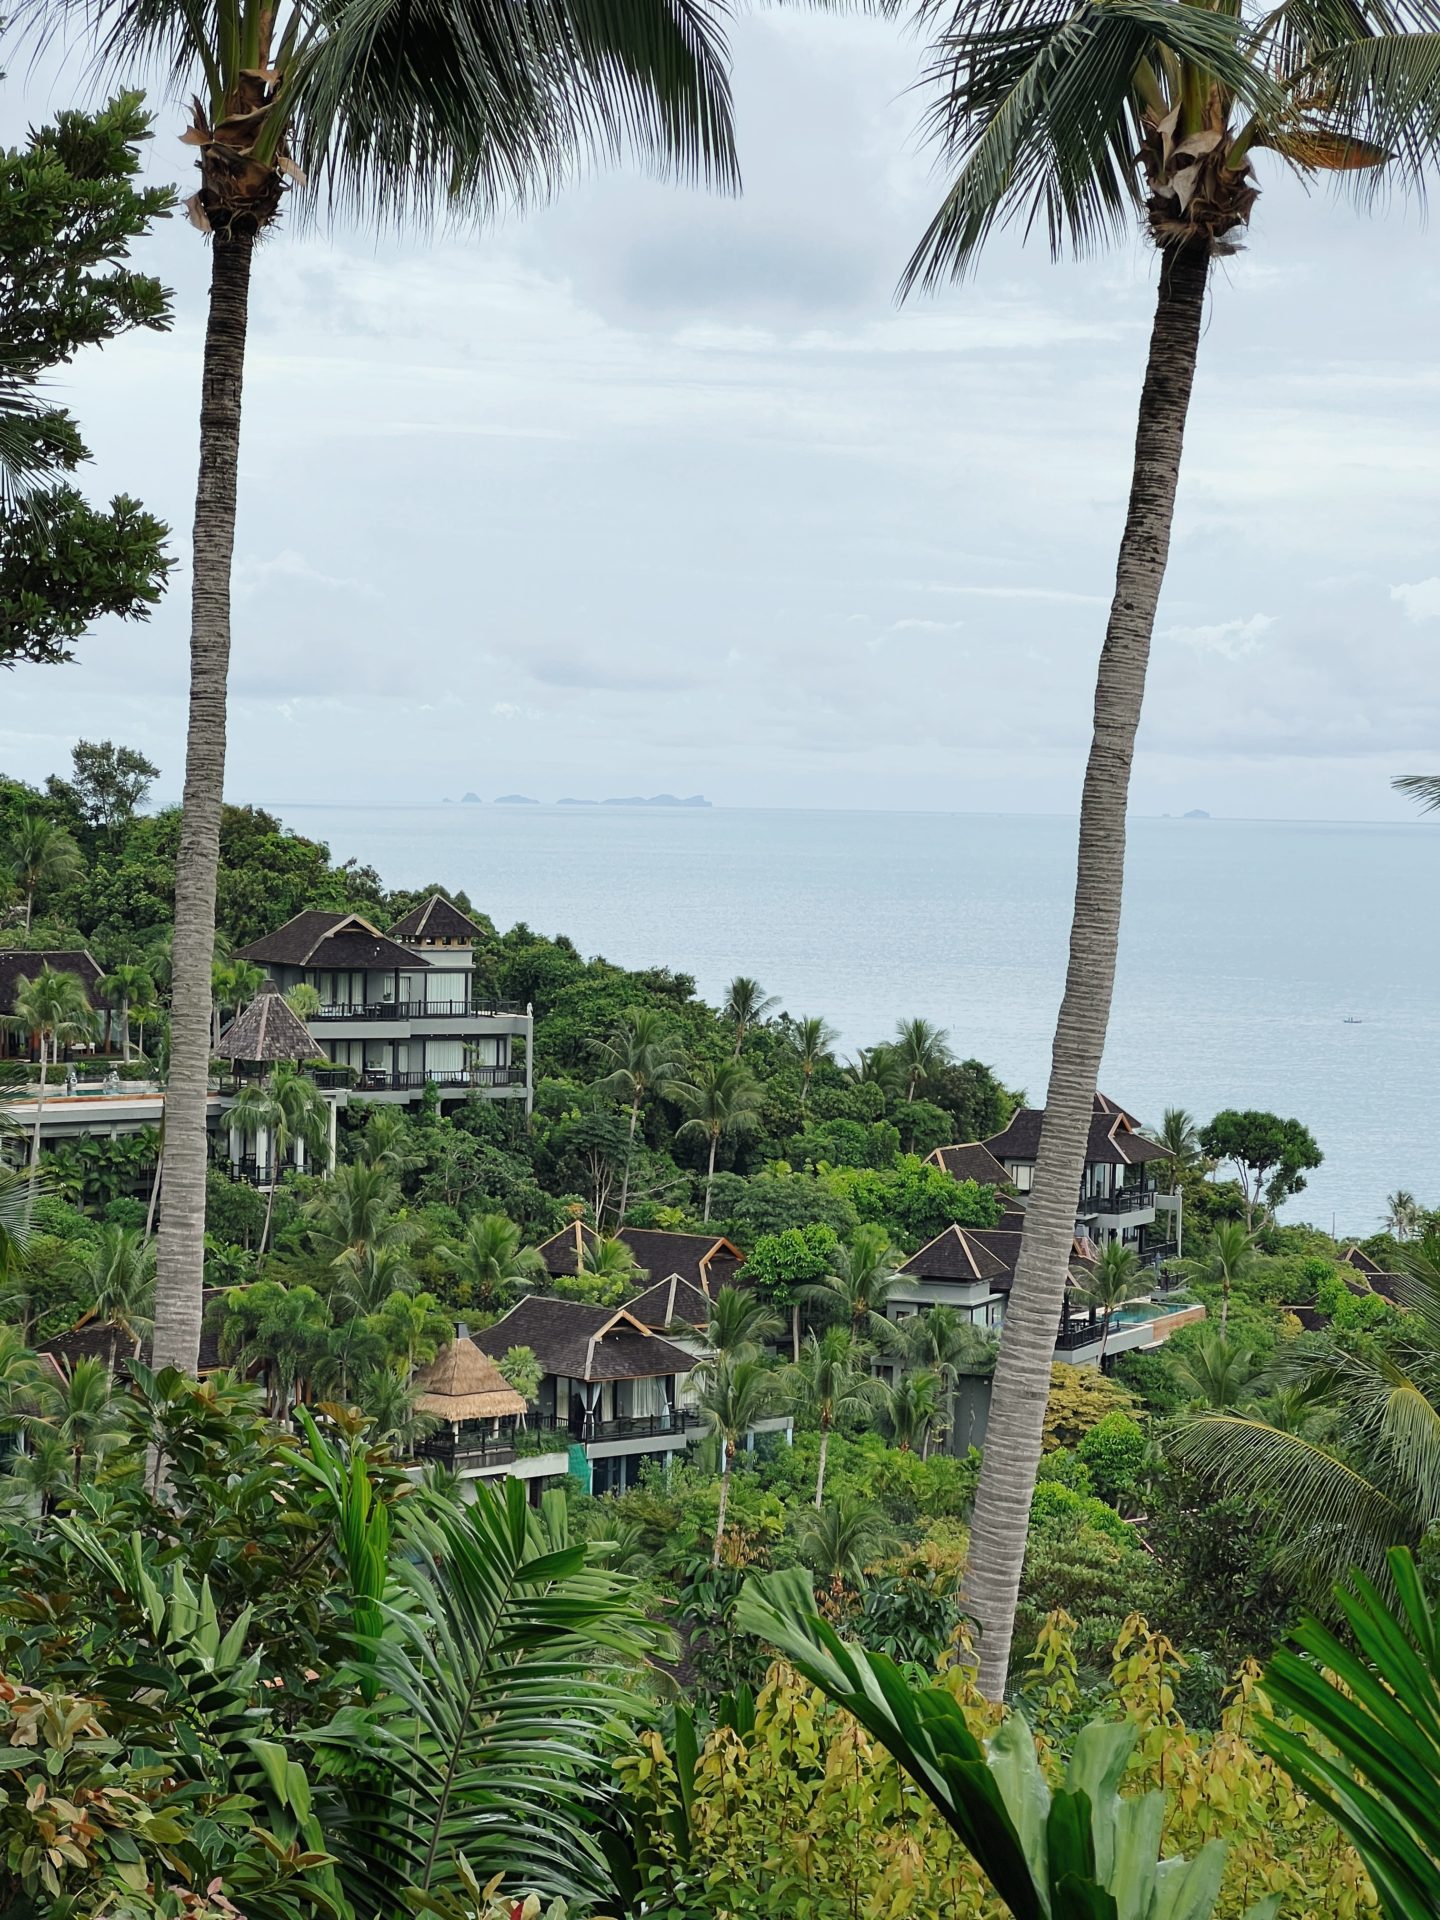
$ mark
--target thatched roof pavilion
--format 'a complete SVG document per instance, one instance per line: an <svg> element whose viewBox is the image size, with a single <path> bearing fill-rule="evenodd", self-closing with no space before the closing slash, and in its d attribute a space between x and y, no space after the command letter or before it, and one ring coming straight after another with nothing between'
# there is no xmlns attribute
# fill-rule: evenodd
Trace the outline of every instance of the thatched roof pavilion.
<svg viewBox="0 0 1440 1920"><path fill-rule="evenodd" d="M231 1023L222 1036L217 1051L220 1057L231 1061L268 1065L283 1061L298 1061L314 1059L317 1048L305 1025L287 1004L274 981L267 979L251 1002Z"/></svg>
<svg viewBox="0 0 1440 1920"><path fill-rule="evenodd" d="M413 1384L420 1390L414 1403L417 1410L457 1426L463 1422L525 1416L528 1406L523 1396L507 1383L496 1362L481 1350L469 1336L458 1337L427 1366L416 1372Z"/></svg>

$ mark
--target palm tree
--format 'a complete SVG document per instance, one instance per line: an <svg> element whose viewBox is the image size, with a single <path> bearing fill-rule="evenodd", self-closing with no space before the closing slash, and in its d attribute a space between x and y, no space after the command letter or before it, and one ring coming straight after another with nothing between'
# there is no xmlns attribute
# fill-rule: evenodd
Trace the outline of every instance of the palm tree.
<svg viewBox="0 0 1440 1920"><path fill-rule="evenodd" d="M80 1283L88 1301L90 1318L110 1331L107 1367L113 1377L119 1339L123 1335L134 1358L139 1356L144 1337L151 1331L155 1274L155 1248L138 1230L109 1223L102 1225L85 1258Z"/></svg>
<svg viewBox="0 0 1440 1920"><path fill-rule="evenodd" d="M22 976L16 981L12 1012L4 1024L21 1035L39 1038L39 1078L36 1094L30 1157L32 1171L38 1166L48 1064L58 1061L61 1049L91 1039L95 1034L96 1018L78 976L44 965L33 979Z"/></svg>
<svg viewBox="0 0 1440 1920"><path fill-rule="evenodd" d="M1389 1196L1386 1205L1385 1230L1398 1240L1403 1241L1415 1238L1420 1230L1422 1209L1411 1191L1400 1189Z"/></svg>
<svg viewBox="0 0 1440 1920"><path fill-rule="evenodd" d="M398 1216L399 1189L388 1168L357 1162L339 1167L321 1191L307 1205L310 1244L317 1255L335 1264L349 1248L362 1255L369 1246L403 1243L410 1235L409 1224Z"/></svg>
<svg viewBox="0 0 1440 1920"><path fill-rule="evenodd" d="M894 1529L880 1504L847 1491L808 1517L797 1546L803 1563L826 1585L833 1589L844 1584L857 1588L864 1586L865 1570L891 1548L895 1538Z"/></svg>
<svg viewBox="0 0 1440 1920"><path fill-rule="evenodd" d="M897 1023L896 1036L892 1050L900 1069L905 1076L907 1088L907 1101L914 1102L919 1082L951 1062L947 1030L938 1028L926 1019L918 1017Z"/></svg>
<svg viewBox="0 0 1440 1920"><path fill-rule="evenodd" d="M797 1410L815 1422L820 1433L814 1506L818 1511L822 1506L830 1440L835 1425L856 1422L866 1417L876 1403L878 1383L861 1364L855 1343L847 1327L831 1326L821 1334L809 1333L797 1362L789 1371L789 1387Z"/></svg>
<svg viewBox="0 0 1440 1920"><path fill-rule="evenodd" d="M603 1279L620 1281L632 1289L645 1277L630 1246L618 1237L595 1233L584 1236L581 1252L580 1271L584 1274Z"/></svg>
<svg viewBox="0 0 1440 1920"><path fill-rule="evenodd" d="M720 1017L735 1029L734 1056L738 1061L747 1032L753 1027L761 1025L780 1007L778 996L767 995L755 979L739 975L730 983Z"/></svg>
<svg viewBox="0 0 1440 1920"><path fill-rule="evenodd" d="M1189 1281L1219 1288L1221 1296L1220 1332L1226 1332L1233 1287L1247 1276L1256 1258L1256 1239L1240 1222L1225 1222L1216 1227L1200 1256L1183 1262L1183 1271Z"/></svg>
<svg viewBox="0 0 1440 1920"><path fill-rule="evenodd" d="M855 1061L847 1068L848 1075L858 1084L872 1083L878 1086L887 1101L898 1098L906 1087L906 1073L895 1048L881 1044L871 1048L858 1050Z"/></svg>
<svg viewBox="0 0 1440 1920"><path fill-rule="evenodd" d="M641 1106L647 1097L661 1092L680 1077L681 1063L674 1054L664 1014L654 1009L640 1009L631 1013L600 1046L601 1055L610 1063L611 1071L600 1084L607 1093L628 1099L630 1111L626 1151L617 1219L622 1225L627 1207L635 1137Z"/></svg>
<svg viewBox="0 0 1440 1920"><path fill-rule="evenodd" d="M1271 1376L1303 1390L1308 1413L1304 1421L1264 1419L1247 1409L1248 1386L1238 1391L1228 1410L1203 1413L1185 1424L1172 1440L1171 1451L1182 1464L1227 1493L1245 1496L1273 1525L1277 1562L1287 1573L1310 1583L1317 1601L1353 1565L1386 1586L1386 1549L1403 1544L1417 1550L1440 1512L1440 1234L1432 1232L1404 1254L1406 1312L1363 1343L1298 1351L1272 1366ZM1328 1435L1315 1436L1316 1413L1327 1414Z"/></svg>
<svg viewBox="0 0 1440 1920"><path fill-rule="evenodd" d="M70 1374L48 1394L40 1417L69 1459L72 1490L78 1493L87 1469L93 1471L109 1452L120 1444L124 1436L124 1421L119 1402L115 1399L112 1374L100 1358L84 1357L76 1360Z"/></svg>
<svg viewBox="0 0 1440 1920"><path fill-rule="evenodd" d="M1413 78L1404 56L1366 77L1345 70L1349 51L1383 28L1392 55L1391 13L1361 0L1344 18L1287 0L1239 28L1234 7L1145 0L1120 8L1008 0L959 0L937 42L932 73L942 89L933 120L954 179L906 272L904 286L933 288L972 269L992 228L1012 218L1047 229L1053 249L1086 250L1113 236L1128 238L1142 212L1159 255L1157 304L1139 412L1132 485L1094 699L1092 744L1084 783L1068 972L1055 1037L1035 1178L1004 1327L972 1531L966 1602L980 1629L979 1685L993 1699L1003 1697L1049 1378L1116 968L1130 771L1157 605L1168 553L1182 445L1212 259L1233 250L1256 196L1251 157L1266 150L1302 176L1416 153L1415 126L1373 145L1361 139Z"/></svg>
<svg viewBox="0 0 1440 1920"><path fill-rule="evenodd" d="M373 1105L364 1126L357 1136L352 1134L352 1154L355 1161L373 1167L385 1168L398 1177L423 1165L425 1156L415 1148L413 1125L400 1109L389 1106Z"/></svg>
<svg viewBox="0 0 1440 1920"><path fill-rule="evenodd" d="M1177 1348L1172 1353L1172 1372L1178 1384L1187 1392L1191 1410L1235 1410L1248 1407L1255 1401L1257 1385L1263 1376L1254 1350L1208 1327L1189 1345Z"/></svg>
<svg viewBox="0 0 1440 1920"><path fill-rule="evenodd" d="M710 1302L706 1339L710 1351L715 1354L726 1354L734 1358L760 1354L767 1343L777 1338L782 1329L782 1323L755 1291L726 1286L721 1288Z"/></svg>
<svg viewBox="0 0 1440 1920"><path fill-rule="evenodd" d="M419 1390L391 1367L376 1367L368 1370L356 1380L353 1395L355 1403L371 1422L370 1444L389 1447L397 1455L407 1458L413 1455L417 1443L425 1438L439 1424L435 1417L419 1412L415 1405Z"/></svg>
<svg viewBox="0 0 1440 1920"><path fill-rule="evenodd" d="M256 1171L265 1175L267 1188L266 1208L258 1252L263 1257L267 1247L273 1218L274 1200L286 1158L298 1144L304 1150L307 1161L326 1167L330 1157L328 1104L313 1082L289 1062L278 1064L264 1085L244 1087L227 1113L227 1121L244 1139L268 1142L267 1163Z"/></svg>
<svg viewBox="0 0 1440 1920"><path fill-rule="evenodd" d="M238 960L227 964L216 962L212 965L212 1022L211 1041L212 1049L219 1048L224 1011L230 1010L237 1014L245 1008L261 989L266 979L264 969L250 961Z"/></svg>
<svg viewBox="0 0 1440 1920"><path fill-rule="evenodd" d="M63 886L84 872L84 860L77 845L68 833L39 814L23 813L10 831L9 854L14 874L25 900L24 930L30 932L36 898Z"/></svg>
<svg viewBox="0 0 1440 1920"><path fill-rule="evenodd" d="M270 0L229 0L212 10L168 0L36 0L31 10L39 35L52 31L62 10L97 36L103 62L132 70L156 61L182 94L196 93L187 142L196 148L201 185L188 204L192 223L211 238L211 281L202 373L200 452L193 537L190 701L181 829L176 868L168 1191L161 1227L155 1359L194 1371L200 1338L211 973L225 756L231 572L239 472L240 421L252 261L293 187L321 181L326 200L391 220L437 207L483 214L554 186L585 152L609 153L628 143L685 173L734 177L728 95L715 20L694 0L572 0L482 23L464 6L419 15L403 0L367 5L300 0L282 13Z"/></svg>
<svg viewBox="0 0 1440 1920"><path fill-rule="evenodd" d="M721 1476L719 1505L711 1564L718 1567L722 1548L732 1465L742 1437L778 1405L780 1389L777 1375L758 1358L720 1353L702 1362L692 1374L696 1408L706 1422L707 1430L719 1437L721 1452Z"/></svg>
<svg viewBox="0 0 1440 1920"><path fill-rule="evenodd" d="M1102 1247L1086 1284L1074 1286L1073 1292L1094 1308L1102 1312L1102 1337L1098 1364L1103 1371L1113 1314L1135 1297L1141 1289L1139 1256L1135 1249L1117 1240L1110 1240Z"/></svg>
<svg viewBox="0 0 1440 1920"><path fill-rule="evenodd" d="M502 1312L512 1305L519 1294L543 1285L546 1275L543 1259L533 1247L523 1246L521 1230L502 1214L482 1214L470 1219L464 1239L446 1255L452 1278L469 1289L468 1301L484 1312Z"/></svg>
<svg viewBox="0 0 1440 1920"><path fill-rule="evenodd" d="M289 988L284 995L285 1002L302 1022L308 1022L320 1009L322 1001L318 990L310 983L302 981Z"/></svg>
<svg viewBox="0 0 1440 1920"><path fill-rule="evenodd" d="M694 1085L674 1087L673 1093L689 1116L677 1133L698 1133L709 1142L703 1221L709 1222L717 1151L722 1138L747 1133L754 1128L761 1099L760 1088L746 1069L733 1060L700 1067Z"/></svg>
<svg viewBox="0 0 1440 1920"><path fill-rule="evenodd" d="M838 1035L821 1016L809 1016L797 1020L789 1035L790 1043L798 1057L802 1075L801 1105L806 1105L814 1073L819 1065L830 1062L833 1058L833 1046Z"/></svg>
<svg viewBox="0 0 1440 1920"><path fill-rule="evenodd" d="M1170 1155L1168 1175L1169 1183L1167 1191L1176 1192L1181 1173L1195 1166L1202 1156L1197 1124L1192 1114L1182 1107L1165 1108L1160 1126L1151 1135Z"/></svg>
<svg viewBox="0 0 1440 1920"><path fill-rule="evenodd" d="M98 983L98 990L110 1003L119 1005L122 1045L122 1059L127 1065L130 1061L132 1009L149 1008L155 1001L155 988L149 972L139 963L120 963L113 967Z"/></svg>
<svg viewBox="0 0 1440 1920"><path fill-rule="evenodd" d="M360 1249L346 1248L335 1263L337 1280L330 1298L334 1304L346 1308L349 1322L377 1312L394 1293L412 1291L417 1283L407 1248L402 1244L377 1244L372 1242Z"/></svg>
<svg viewBox="0 0 1440 1920"><path fill-rule="evenodd" d="M1413 797L1420 805L1422 813L1440 812L1440 775L1406 775L1393 778L1391 784L1393 789Z"/></svg>
<svg viewBox="0 0 1440 1920"><path fill-rule="evenodd" d="M906 1370L897 1383L884 1387L883 1406L896 1446L905 1453L920 1448L922 1458L927 1456L932 1430L940 1417L942 1409L941 1384L938 1375L928 1370Z"/></svg>
<svg viewBox="0 0 1440 1920"><path fill-rule="evenodd" d="M8 1288L14 1281L21 1267L25 1250L33 1236L33 1203L36 1177L33 1172L24 1173L0 1164L0 1288Z"/></svg>
<svg viewBox="0 0 1440 1920"><path fill-rule="evenodd" d="M993 1362L993 1341L956 1308L942 1304L921 1311L899 1323L899 1333L905 1364L935 1372L946 1394L953 1392L959 1375Z"/></svg>
<svg viewBox="0 0 1440 1920"><path fill-rule="evenodd" d="M834 1272L799 1290L802 1301L822 1311L843 1318L857 1346L890 1347L898 1337L886 1311L904 1255L892 1246L883 1226L863 1222L834 1256Z"/></svg>

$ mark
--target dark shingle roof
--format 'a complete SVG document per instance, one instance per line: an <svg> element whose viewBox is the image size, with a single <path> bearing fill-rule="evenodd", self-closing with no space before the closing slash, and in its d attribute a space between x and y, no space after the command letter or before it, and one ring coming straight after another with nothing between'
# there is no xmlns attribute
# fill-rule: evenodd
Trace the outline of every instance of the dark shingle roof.
<svg viewBox="0 0 1440 1920"><path fill-rule="evenodd" d="M1363 1277L1370 1291L1393 1303L1402 1303L1404 1288L1404 1276L1386 1270L1357 1246L1351 1246L1341 1258L1341 1263Z"/></svg>
<svg viewBox="0 0 1440 1920"><path fill-rule="evenodd" d="M92 1005L104 1005L104 997L96 991L103 970L86 949L51 950L0 949L0 1014L8 1014L13 1011L15 995L20 978L34 979L45 966L75 975L81 982Z"/></svg>
<svg viewBox="0 0 1440 1920"><path fill-rule="evenodd" d="M1011 1270L1004 1262L982 1244L971 1230L952 1224L924 1246L899 1269L901 1275L928 1280L943 1280L971 1284L1009 1278Z"/></svg>
<svg viewBox="0 0 1440 1920"><path fill-rule="evenodd" d="M1097 1092L1086 1152L1086 1163L1133 1165L1171 1157L1167 1150L1138 1133L1131 1117ZM1024 1108L1015 1113L1007 1128L984 1143L1000 1160L1031 1161L1037 1159L1043 1110Z"/></svg>
<svg viewBox="0 0 1440 1920"><path fill-rule="evenodd" d="M1020 1252L1022 1235L1020 1231L1004 1231L997 1229L965 1229L968 1237L992 1255L1004 1267L1003 1275L996 1277L993 1283L997 1291L1008 1291L1012 1284ZM1092 1263L1082 1251L1079 1242L1073 1242L1069 1273L1072 1283L1084 1284L1088 1278L1088 1268Z"/></svg>
<svg viewBox="0 0 1440 1920"><path fill-rule="evenodd" d="M513 1346L530 1346L545 1372L589 1382L687 1373L696 1363L690 1355L644 1328L625 1308L596 1307L541 1295L530 1295L520 1301L503 1319L473 1337L481 1349L497 1359Z"/></svg>
<svg viewBox="0 0 1440 1920"><path fill-rule="evenodd" d="M626 1304L625 1311L633 1318L652 1330L676 1326L694 1328L704 1328L709 1322L710 1295L678 1274L673 1274Z"/></svg>
<svg viewBox="0 0 1440 1920"><path fill-rule="evenodd" d="M978 1142L971 1142L933 1149L927 1159L959 1181L973 1180L981 1184L997 1185L1008 1183L1009 1178L1003 1165L986 1145Z"/></svg>
<svg viewBox="0 0 1440 1920"><path fill-rule="evenodd" d="M658 1279L677 1275L701 1291L712 1295L726 1285L733 1284L735 1274L744 1259L739 1249L723 1237L623 1227L617 1236L631 1249L638 1264L652 1277Z"/></svg>
<svg viewBox="0 0 1440 1920"><path fill-rule="evenodd" d="M411 970L431 964L422 955L395 942L358 915L319 910L305 910L266 936L238 950L235 957L263 964L341 970Z"/></svg>
<svg viewBox="0 0 1440 1920"><path fill-rule="evenodd" d="M40 1358L49 1360L58 1374L67 1375L77 1359L84 1357L108 1357L112 1331L106 1324L87 1317L79 1324L48 1340L35 1350ZM202 1374L223 1365L219 1355L215 1305L223 1296L224 1289L207 1287L202 1294L202 1330L197 1371ZM117 1368L130 1357L130 1345L122 1331L116 1337ZM142 1357L148 1359L148 1342L142 1342Z"/></svg>
<svg viewBox="0 0 1440 1920"><path fill-rule="evenodd" d="M312 1059L316 1053L316 1047L305 1025L285 1001L276 983L267 979L249 1004L230 1024L223 1034L217 1052L221 1059L261 1064Z"/></svg>
<svg viewBox="0 0 1440 1920"><path fill-rule="evenodd" d="M481 930L441 894L436 893L401 918L390 930L391 939L407 941L449 941L472 942L482 937Z"/></svg>
<svg viewBox="0 0 1440 1920"><path fill-rule="evenodd" d="M576 1275L582 1271L582 1250L596 1242L594 1230L578 1220L571 1222L541 1243L536 1248L547 1272L553 1276Z"/></svg>

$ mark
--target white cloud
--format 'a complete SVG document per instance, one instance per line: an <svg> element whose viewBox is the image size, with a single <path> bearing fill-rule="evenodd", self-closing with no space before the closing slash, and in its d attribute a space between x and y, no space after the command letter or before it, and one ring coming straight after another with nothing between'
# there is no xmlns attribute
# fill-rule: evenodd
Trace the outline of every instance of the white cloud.
<svg viewBox="0 0 1440 1920"><path fill-rule="evenodd" d="M1416 622L1440 617L1440 577L1433 576L1422 581L1391 586L1390 599L1401 605L1409 619Z"/></svg>
<svg viewBox="0 0 1440 1920"><path fill-rule="evenodd" d="M286 549L267 560L242 560L235 568L234 583L237 596L245 597L263 590L274 582L300 583L329 590L349 592L372 598L378 597L376 587L365 579L331 574L313 566L300 554L291 549Z"/></svg>
<svg viewBox="0 0 1440 1920"><path fill-rule="evenodd" d="M1162 637L1200 652L1209 652L1231 660L1239 660L1257 651L1264 636L1275 623L1273 616L1258 613L1246 619L1233 619L1218 623L1166 629Z"/></svg>

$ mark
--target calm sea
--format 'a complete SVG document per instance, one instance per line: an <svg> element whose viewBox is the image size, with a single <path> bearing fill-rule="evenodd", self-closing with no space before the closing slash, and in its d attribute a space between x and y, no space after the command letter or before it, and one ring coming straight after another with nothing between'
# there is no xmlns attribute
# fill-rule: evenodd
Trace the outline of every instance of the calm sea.
<svg viewBox="0 0 1440 1920"><path fill-rule="evenodd" d="M520 920L627 966L662 964L692 974L712 1003L736 973L753 974L796 1015L822 1014L841 1032L843 1052L889 1036L898 1018L921 1014L947 1027L959 1052L989 1061L1007 1082L1043 1098L1053 1021L1063 981L1075 844L1074 821L1036 816L472 806L321 808L275 803L296 830L328 841L335 856L373 863L389 885L461 887L502 929ZM1435 1096L1440 1048L1440 830L1422 825L1136 820L1132 824L1121 960L1102 1086L1145 1120L1178 1103L1203 1118L1224 1105L1259 1106L1302 1118L1323 1146L1325 1163L1286 1214L1355 1235L1377 1229L1388 1192L1402 1185L1440 1206L1440 1155Z"/></svg>

